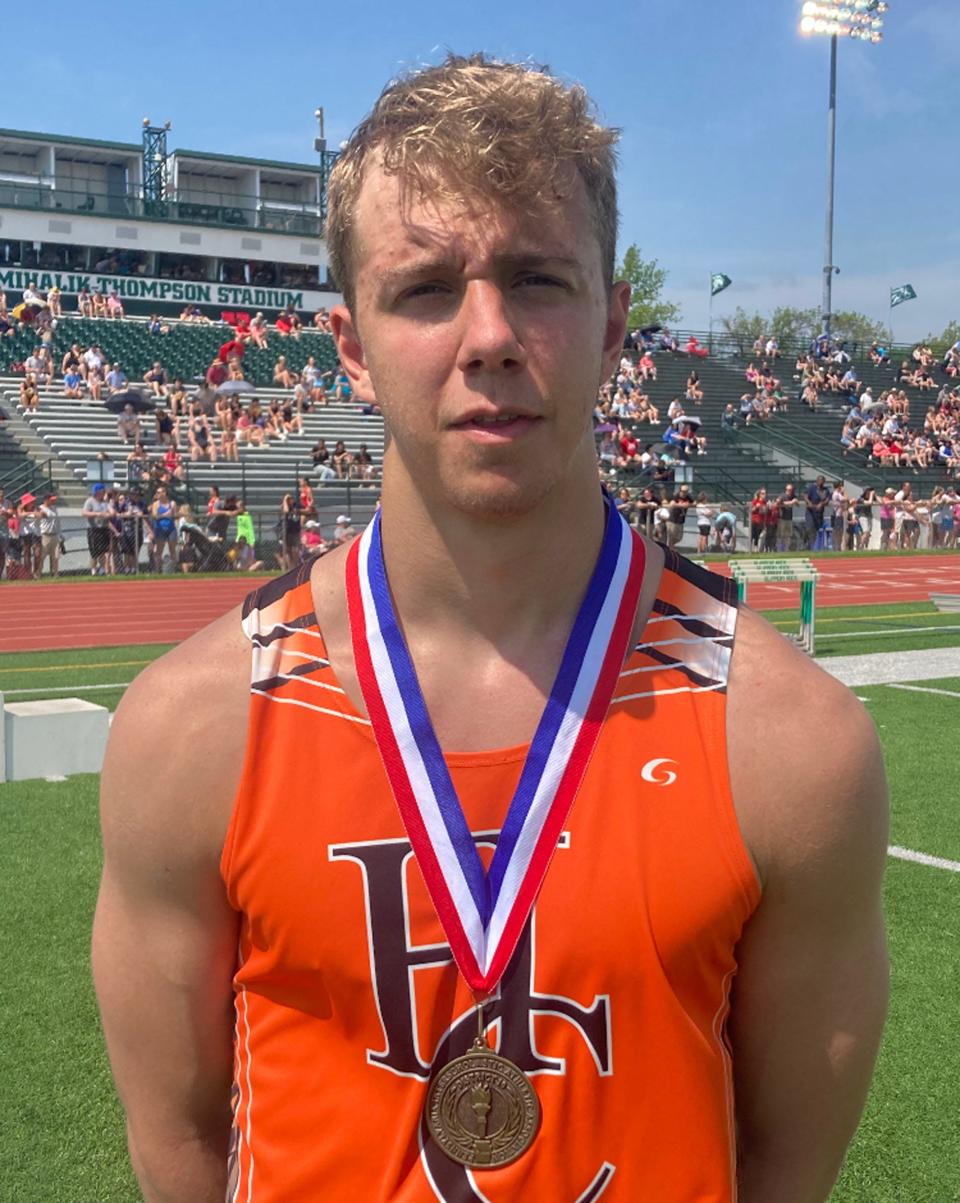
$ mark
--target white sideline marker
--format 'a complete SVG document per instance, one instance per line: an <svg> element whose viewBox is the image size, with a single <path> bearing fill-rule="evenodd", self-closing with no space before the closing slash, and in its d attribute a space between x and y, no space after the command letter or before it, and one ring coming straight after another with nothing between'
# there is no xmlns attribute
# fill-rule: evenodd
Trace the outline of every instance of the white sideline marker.
<svg viewBox="0 0 960 1203"><path fill-rule="evenodd" d="M897 683L888 683L888 687L896 689L915 692L919 692L955 698L960 698L960 692L932 687L925 687L913 685Z"/></svg>
<svg viewBox="0 0 960 1203"><path fill-rule="evenodd" d="M889 846L888 853L891 857L953 872L960 873L960 862L934 856L897 846Z"/></svg>

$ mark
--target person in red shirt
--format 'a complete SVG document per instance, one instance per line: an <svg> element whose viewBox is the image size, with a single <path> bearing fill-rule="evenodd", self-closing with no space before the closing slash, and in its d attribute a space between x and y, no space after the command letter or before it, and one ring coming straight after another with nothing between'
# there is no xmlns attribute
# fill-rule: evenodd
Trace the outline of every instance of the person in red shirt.
<svg viewBox="0 0 960 1203"><path fill-rule="evenodd" d="M211 364L206 373L206 382L211 388L216 389L227 379L227 373L226 362L218 357Z"/></svg>
<svg viewBox="0 0 960 1203"><path fill-rule="evenodd" d="M762 550L766 525L767 503L767 494L765 489L758 489L751 502L751 549L756 552Z"/></svg>

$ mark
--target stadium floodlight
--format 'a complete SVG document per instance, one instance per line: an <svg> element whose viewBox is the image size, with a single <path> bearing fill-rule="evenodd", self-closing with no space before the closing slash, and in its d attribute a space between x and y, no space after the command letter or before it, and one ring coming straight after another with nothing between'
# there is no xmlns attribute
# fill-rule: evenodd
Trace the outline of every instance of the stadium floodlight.
<svg viewBox="0 0 960 1203"><path fill-rule="evenodd" d="M830 79L829 85L827 191L823 280L822 331L829 339L832 315L832 277L840 270L833 263L834 193L836 153L837 44L840 37L877 44L883 40L884 15L890 10L886 0L805 0L801 8L799 28L801 33L808 36L829 36L831 40Z"/></svg>

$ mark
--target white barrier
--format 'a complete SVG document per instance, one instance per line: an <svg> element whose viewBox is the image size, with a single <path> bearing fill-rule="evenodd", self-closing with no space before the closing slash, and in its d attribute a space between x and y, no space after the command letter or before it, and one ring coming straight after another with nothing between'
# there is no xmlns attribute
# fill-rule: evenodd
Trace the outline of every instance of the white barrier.
<svg viewBox="0 0 960 1203"><path fill-rule="evenodd" d="M18 781L47 777L100 772L109 731L110 711L106 708L78 698L3 703L3 739L0 743L0 763L5 781Z"/></svg>

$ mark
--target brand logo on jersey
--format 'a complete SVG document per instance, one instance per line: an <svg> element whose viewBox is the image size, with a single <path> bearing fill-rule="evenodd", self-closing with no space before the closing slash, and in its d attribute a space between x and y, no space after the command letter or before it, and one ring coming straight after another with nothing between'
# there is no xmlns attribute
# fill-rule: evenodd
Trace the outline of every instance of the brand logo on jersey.
<svg viewBox="0 0 960 1203"><path fill-rule="evenodd" d="M467 1051L477 1030L473 1009L455 1019L434 1049L421 1049L416 1019L417 973L427 968L453 964L448 944L418 945L412 944L406 876L413 855L410 843L404 839L332 845L327 849L330 860L354 861L361 869L365 893L371 981L384 1038L382 1048L366 1050L367 1063L398 1075L427 1081L434 1063L444 1064ZM538 993L534 987L536 972L536 915L534 911L500 984L498 994L484 1005L486 1023L495 1030L497 1050L529 1075L566 1073L566 1060L545 1055L536 1044L534 1018L544 1014L566 1022L579 1034L600 1077L612 1073L609 996L600 995L587 1007L563 995ZM432 1180L444 1199L478 1198L472 1193L468 1172L445 1157L428 1137L424 1124L421 1134L422 1151ZM478 833L474 838L479 846L495 847L499 833ZM569 847L569 837L563 833L558 843L558 854Z"/></svg>
<svg viewBox="0 0 960 1203"><path fill-rule="evenodd" d="M642 767L640 775L643 780L649 783L661 786L670 786L677 780L677 772L663 766L676 765L677 761L667 758L657 758L649 761Z"/></svg>

